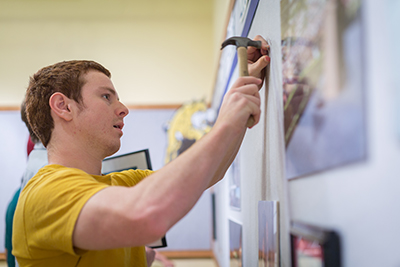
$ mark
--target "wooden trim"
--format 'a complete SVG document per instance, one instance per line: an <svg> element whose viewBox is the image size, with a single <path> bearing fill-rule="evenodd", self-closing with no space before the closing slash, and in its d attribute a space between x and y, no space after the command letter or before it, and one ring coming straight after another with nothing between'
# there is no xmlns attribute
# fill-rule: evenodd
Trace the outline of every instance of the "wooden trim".
<svg viewBox="0 0 400 267"><path fill-rule="evenodd" d="M158 252L167 257L173 259L182 259L201 258L208 258L213 259L215 258L213 253L212 250L195 250L179 251L159 250Z"/></svg>
<svg viewBox="0 0 400 267"><path fill-rule="evenodd" d="M226 15L225 22L225 26L223 30L223 33L221 37L221 44L225 41L227 33L228 27L232 12L236 2L236 0L230 0L229 6L228 7L228 11ZM219 66L221 59L222 54L222 50L220 50L219 57L216 63L216 69L214 75L214 81L212 85L212 90L211 98L212 100L215 93L215 89L218 77ZM214 103L210 103L210 105L212 104Z"/></svg>
<svg viewBox="0 0 400 267"><path fill-rule="evenodd" d="M157 110L158 109L175 109L173 110L180 108L183 104L184 103L180 104L157 104L151 105L153 104L141 105L126 105L128 109L133 110L138 110L153 109ZM0 106L0 111L13 111L20 110L20 107L16 106ZM209 107L212 105L209 103L207 103L207 107Z"/></svg>
<svg viewBox="0 0 400 267"><path fill-rule="evenodd" d="M223 40L224 42L227 34L227 31L230 20L234 6L235 6L236 0L230 0L229 6L228 7L228 11L226 15L225 22L225 26L223 36L221 36L221 43L222 45Z"/></svg>
<svg viewBox="0 0 400 267"><path fill-rule="evenodd" d="M18 106L0 106L0 111L7 111L20 110L20 107Z"/></svg>
<svg viewBox="0 0 400 267"><path fill-rule="evenodd" d="M200 250L180 251L172 251L164 250L166 251L159 250L160 253L165 256L172 259L182 259L201 258L208 258L213 259L217 262L213 252L211 251L213 250ZM0 253L0 260L5 260L5 253Z"/></svg>
<svg viewBox="0 0 400 267"><path fill-rule="evenodd" d="M163 104L153 105L149 104L151 105L125 105L129 108L127 109L140 109L138 110L147 109L177 109L181 107L183 105L181 104Z"/></svg>
<svg viewBox="0 0 400 267"><path fill-rule="evenodd" d="M181 104L149 104L145 105L125 105L129 108L128 109L138 110L149 109L177 109L181 107L183 105ZM20 110L20 107L18 106L0 106L0 111L13 111Z"/></svg>

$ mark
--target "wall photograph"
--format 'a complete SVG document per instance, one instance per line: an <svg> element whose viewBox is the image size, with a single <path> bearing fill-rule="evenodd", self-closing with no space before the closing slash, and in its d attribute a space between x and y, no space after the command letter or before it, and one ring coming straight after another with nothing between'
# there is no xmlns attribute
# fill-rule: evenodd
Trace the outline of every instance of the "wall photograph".
<svg viewBox="0 0 400 267"><path fill-rule="evenodd" d="M286 177L290 179L303 176L360 160L366 158L365 105L365 86L363 82L363 33L361 2L357 0L282 0L281 5L282 68L283 74L284 124L286 151Z"/></svg>

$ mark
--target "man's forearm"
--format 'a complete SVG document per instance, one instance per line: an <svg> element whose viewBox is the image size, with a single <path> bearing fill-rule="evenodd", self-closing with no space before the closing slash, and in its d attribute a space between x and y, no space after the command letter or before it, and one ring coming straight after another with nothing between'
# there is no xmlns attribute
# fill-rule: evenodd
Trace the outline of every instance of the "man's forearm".
<svg viewBox="0 0 400 267"><path fill-rule="evenodd" d="M144 181L141 187L135 188L141 191L140 199L144 201L148 201L147 205L156 207L159 218L166 218L167 225L164 226L166 231L185 215L195 204L201 195L208 187L221 179L235 156L237 152L244 135L244 131L241 133L233 133L228 130L222 129L214 129L197 142L180 156L163 168Z"/></svg>
<svg viewBox="0 0 400 267"><path fill-rule="evenodd" d="M224 159L210 183L209 186L210 187L214 185L221 180L232 163L237 155L238 152L244 137L245 131L244 131L240 139L241 140L236 143L236 147L233 148L233 151L227 151L225 154Z"/></svg>

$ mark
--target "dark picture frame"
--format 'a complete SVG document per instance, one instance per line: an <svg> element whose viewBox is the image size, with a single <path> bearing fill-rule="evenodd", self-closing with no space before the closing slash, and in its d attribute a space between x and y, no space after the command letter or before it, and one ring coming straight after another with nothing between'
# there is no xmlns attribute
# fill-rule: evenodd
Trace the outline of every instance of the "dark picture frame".
<svg viewBox="0 0 400 267"><path fill-rule="evenodd" d="M107 158L103 160L102 169L102 174L108 174L114 172L118 172L131 169L136 170L136 169L147 170L152 170L152 167L148 148L143 150L133 152ZM166 237L165 236L160 239L154 242L145 246L152 248L160 248L167 247Z"/></svg>
<svg viewBox="0 0 400 267"><path fill-rule="evenodd" d="M152 168L149 151L148 149L143 149L145 150L141 150L120 155L116 156L109 157L103 160L102 169L102 174L107 174L113 172L117 172L130 169L152 170Z"/></svg>
<svg viewBox="0 0 400 267"><path fill-rule="evenodd" d="M292 267L318 266L325 267L341 267L341 252L340 237L338 233L334 230L313 225L306 224L302 222L292 222L290 233L291 247L292 263Z"/></svg>

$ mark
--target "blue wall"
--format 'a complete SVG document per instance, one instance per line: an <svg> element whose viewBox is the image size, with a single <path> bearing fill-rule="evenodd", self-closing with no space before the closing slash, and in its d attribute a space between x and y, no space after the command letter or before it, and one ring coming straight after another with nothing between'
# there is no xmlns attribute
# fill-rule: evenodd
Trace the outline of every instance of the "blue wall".
<svg viewBox="0 0 400 267"><path fill-rule="evenodd" d="M17 189L20 185L20 181L26 164L27 155L26 146L29 135L24 123L21 121L19 111L2 111L0 114L0 139L3 143L0 153L0 166L2 173L0 176L0 253L4 252L5 213L9 202ZM115 154L117 155L144 149L149 149L153 169L158 170L163 166L165 152L167 145L167 138L165 130L165 126L172 117L175 110L171 109L147 109L145 110L131 110L125 119L124 134L121 141L121 149ZM208 250L211 246L211 202L209 192L205 192L192 211L167 233L167 239L168 247L163 250Z"/></svg>

